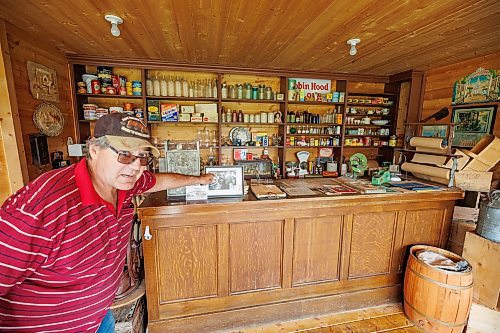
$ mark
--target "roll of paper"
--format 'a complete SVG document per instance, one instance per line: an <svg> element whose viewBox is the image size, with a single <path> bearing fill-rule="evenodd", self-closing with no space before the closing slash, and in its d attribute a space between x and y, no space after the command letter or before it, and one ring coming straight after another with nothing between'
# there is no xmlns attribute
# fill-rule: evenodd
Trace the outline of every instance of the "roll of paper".
<svg viewBox="0 0 500 333"><path fill-rule="evenodd" d="M415 163L409 162L404 162L401 167L402 170L413 173L431 176L435 177L450 180L450 170L448 169L438 167L423 165Z"/></svg>
<svg viewBox="0 0 500 333"><path fill-rule="evenodd" d="M422 148L419 150L435 149L439 150L440 153L442 153L447 149L447 145L445 144L445 140L441 138L419 137L412 137L409 142L411 147Z"/></svg>

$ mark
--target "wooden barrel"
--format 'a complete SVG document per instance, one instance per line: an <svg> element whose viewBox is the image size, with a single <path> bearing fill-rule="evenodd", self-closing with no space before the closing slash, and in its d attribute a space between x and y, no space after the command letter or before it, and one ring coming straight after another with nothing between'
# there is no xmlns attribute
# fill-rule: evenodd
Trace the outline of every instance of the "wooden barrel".
<svg viewBox="0 0 500 333"><path fill-rule="evenodd" d="M416 255L422 250L428 250L439 253L456 262L464 259L451 252L438 248L422 245L411 246L404 282L404 312L411 321L426 332L443 333L461 333L465 326L469 315L472 299L472 269L462 272L454 272L436 268L418 259Z"/></svg>

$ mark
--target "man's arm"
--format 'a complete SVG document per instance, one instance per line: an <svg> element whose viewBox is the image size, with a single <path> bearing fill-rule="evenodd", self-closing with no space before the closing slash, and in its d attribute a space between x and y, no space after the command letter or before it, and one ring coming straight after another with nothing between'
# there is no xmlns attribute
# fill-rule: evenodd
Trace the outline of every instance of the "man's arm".
<svg viewBox="0 0 500 333"><path fill-rule="evenodd" d="M199 176L191 176L173 173L161 173L159 174L155 174L156 182L155 186L145 192L148 193L162 191L168 189L176 188L185 186L189 185L202 184L208 184L212 183L214 176L213 174L206 174Z"/></svg>

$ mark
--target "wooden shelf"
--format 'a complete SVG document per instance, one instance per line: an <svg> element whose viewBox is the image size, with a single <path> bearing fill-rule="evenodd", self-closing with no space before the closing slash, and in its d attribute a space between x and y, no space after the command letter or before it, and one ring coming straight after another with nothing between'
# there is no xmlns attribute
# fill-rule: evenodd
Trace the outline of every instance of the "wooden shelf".
<svg viewBox="0 0 500 333"><path fill-rule="evenodd" d="M344 102L328 102L310 101L288 101L288 104L299 105L308 105L327 106L344 105Z"/></svg>
<svg viewBox="0 0 500 333"><path fill-rule="evenodd" d="M388 137L391 135L350 135L347 134L343 136L346 137L359 138L366 137Z"/></svg>
<svg viewBox="0 0 500 333"><path fill-rule="evenodd" d="M351 92L347 94L349 98L355 96L360 96L377 97L394 97L398 96L394 93L365 93Z"/></svg>
<svg viewBox="0 0 500 333"><path fill-rule="evenodd" d="M376 114L358 113L346 113L346 116L349 117L355 116L372 117L388 117L392 115L388 114Z"/></svg>
<svg viewBox="0 0 500 333"><path fill-rule="evenodd" d="M285 124L281 123L260 123L242 122L221 122L221 125L242 125L257 126L281 126Z"/></svg>
<svg viewBox="0 0 500 333"><path fill-rule="evenodd" d="M331 145L327 146L286 146L285 148L299 149L314 148L339 148L342 146L338 145Z"/></svg>
<svg viewBox="0 0 500 333"><path fill-rule="evenodd" d="M117 95L99 94L78 94L75 96L80 97L88 97L97 98L116 99L142 99L143 97L142 95L138 96L139 95Z"/></svg>
<svg viewBox="0 0 500 333"><path fill-rule="evenodd" d="M285 101L273 100L267 100L257 99L259 100L251 99L233 99L227 98L229 99L222 99L222 103L261 103L276 104L285 103Z"/></svg>
<svg viewBox="0 0 500 333"><path fill-rule="evenodd" d="M182 125L186 125L190 126L195 125L216 125L219 123L217 122L182 122L178 121L174 122L166 121L147 121L147 123L152 124L157 124L174 125L178 124Z"/></svg>
<svg viewBox="0 0 500 333"><path fill-rule="evenodd" d="M363 107L375 107L386 108L390 108L395 106L395 104L388 105L382 104L376 104L358 103L348 103L347 105L348 107L352 106Z"/></svg>
<svg viewBox="0 0 500 333"><path fill-rule="evenodd" d="M218 101L218 98L198 97L185 97L165 96L146 96L146 99L153 100L161 100L180 101Z"/></svg>
<svg viewBox="0 0 500 333"><path fill-rule="evenodd" d="M341 136L341 134L316 134L294 133L296 134L287 133L287 136L298 136L315 137L324 137L337 136Z"/></svg>
<svg viewBox="0 0 500 333"><path fill-rule="evenodd" d="M371 125L359 124L347 124L344 126L349 127L389 127L393 126L391 124L381 125L375 125L369 124Z"/></svg>
<svg viewBox="0 0 500 333"><path fill-rule="evenodd" d="M284 146L271 146L273 145L267 146L239 146L227 145L225 146L221 146L222 149L237 148L274 148L278 149L280 148L284 148Z"/></svg>
<svg viewBox="0 0 500 333"><path fill-rule="evenodd" d="M318 124L310 123L286 123L286 125L291 126L295 126L293 125L300 126L308 126L323 127L338 126L342 126L342 124L334 123L316 123Z"/></svg>

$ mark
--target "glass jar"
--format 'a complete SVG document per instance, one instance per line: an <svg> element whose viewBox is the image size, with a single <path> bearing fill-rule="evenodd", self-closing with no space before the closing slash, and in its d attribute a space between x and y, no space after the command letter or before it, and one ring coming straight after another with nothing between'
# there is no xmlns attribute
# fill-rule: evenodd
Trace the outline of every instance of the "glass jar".
<svg viewBox="0 0 500 333"><path fill-rule="evenodd" d="M229 94L229 98L234 99L236 99L236 90L234 85L229 85L228 88Z"/></svg>
<svg viewBox="0 0 500 333"><path fill-rule="evenodd" d="M237 99L243 99L243 85L241 84L237 84Z"/></svg>
<svg viewBox="0 0 500 333"><path fill-rule="evenodd" d="M182 95L182 91L181 80L179 76L177 76L175 82L175 96L177 97L181 97Z"/></svg>
<svg viewBox="0 0 500 333"><path fill-rule="evenodd" d="M228 90L227 85L224 81L224 83L222 83L221 90L221 98L223 99L227 99L228 97Z"/></svg>
<svg viewBox="0 0 500 333"><path fill-rule="evenodd" d="M266 100L271 100L272 98L272 88L268 86L268 87L265 88L265 96L264 96Z"/></svg>
<svg viewBox="0 0 500 333"><path fill-rule="evenodd" d="M263 85L259 85L258 94L258 99L263 100L264 98L264 92L265 86Z"/></svg>
<svg viewBox="0 0 500 333"><path fill-rule="evenodd" d="M258 89L260 88L256 87L252 87L252 92L251 99L256 100L258 99Z"/></svg>
<svg viewBox="0 0 500 333"><path fill-rule="evenodd" d="M186 79L182 79L182 96L185 97L189 97L189 88L188 81Z"/></svg>
<svg viewBox="0 0 500 333"><path fill-rule="evenodd" d="M160 84L160 88L161 96L167 96L167 82L164 76L163 76L161 81Z"/></svg>
<svg viewBox="0 0 500 333"><path fill-rule="evenodd" d="M167 84L167 96L175 96L175 84L171 76L170 75Z"/></svg>
<svg viewBox="0 0 500 333"><path fill-rule="evenodd" d="M160 82L156 76L155 79L153 81L153 95L155 96L159 96L161 95Z"/></svg>
<svg viewBox="0 0 500 333"><path fill-rule="evenodd" d="M244 86L244 98L247 99L251 99L252 93L252 86L248 83L247 82Z"/></svg>
<svg viewBox="0 0 500 333"><path fill-rule="evenodd" d="M154 94L153 83L152 79L149 76L146 81L146 94L151 96L152 95Z"/></svg>
<svg viewBox="0 0 500 333"><path fill-rule="evenodd" d="M391 137L390 135L389 142L389 146L394 147L396 147L397 143L397 137L396 135L392 135Z"/></svg>

